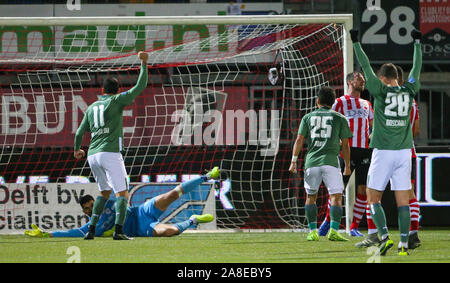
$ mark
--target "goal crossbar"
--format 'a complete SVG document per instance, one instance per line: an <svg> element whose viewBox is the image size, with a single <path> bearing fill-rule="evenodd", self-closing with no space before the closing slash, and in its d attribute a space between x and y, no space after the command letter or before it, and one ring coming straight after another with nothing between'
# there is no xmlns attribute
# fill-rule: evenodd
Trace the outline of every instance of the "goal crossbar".
<svg viewBox="0 0 450 283"><path fill-rule="evenodd" d="M265 24L269 23L276 24L283 24L336 23L344 24L347 29L351 28L353 18L352 14L317 14L315 15L263 15L241 16L138 16L104 17L4 17L0 18L0 26L12 26L21 25L30 26L53 25L95 25L99 26L108 25L161 25L184 24L194 25L195 24Z"/></svg>

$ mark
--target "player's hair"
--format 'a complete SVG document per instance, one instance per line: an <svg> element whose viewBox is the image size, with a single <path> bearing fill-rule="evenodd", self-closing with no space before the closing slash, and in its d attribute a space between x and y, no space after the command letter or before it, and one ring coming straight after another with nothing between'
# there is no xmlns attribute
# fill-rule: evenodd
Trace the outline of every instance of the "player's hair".
<svg viewBox="0 0 450 283"><path fill-rule="evenodd" d="M320 102L321 105L328 106L330 107L334 104L336 96L335 92L331 87L325 86L321 88L318 93L318 98Z"/></svg>
<svg viewBox="0 0 450 283"><path fill-rule="evenodd" d="M401 66L397 65L395 65L396 69L397 69L398 77L398 84L401 85L403 84L404 80L404 72Z"/></svg>
<svg viewBox="0 0 450 283"><path fill-rule="evenodd" d="M347 74L346 78L346 82L352 81L355 77L357 74L361 74L362 76L362 73L358 71L354 71L352 72L348 74Z"/></svg>
<svg viewBox="0 0 450 283"><path fill-rule="evenodd" d="M104 79L103 84L104 93L107 94L117 94L119 87L119 83L117 79L113 77L108 77Z"/></svg>
<svg viewBox="0 0 450 283"><path fill-rule="evenodd" d="M398 74L397 69L395 65L391 63L384 63L380 68L378 72L378 76L382 76L388 79L396 79L398 78Z"/></svg>
<svg viewBox="0 0 450 283"><path fill-rule="evenodd" d="M83 205L88 202L92 200L94 200L94 198L90 195L84 195L84 196L80 198L80 202L79 202L81 207L83 208Z"/></svg>

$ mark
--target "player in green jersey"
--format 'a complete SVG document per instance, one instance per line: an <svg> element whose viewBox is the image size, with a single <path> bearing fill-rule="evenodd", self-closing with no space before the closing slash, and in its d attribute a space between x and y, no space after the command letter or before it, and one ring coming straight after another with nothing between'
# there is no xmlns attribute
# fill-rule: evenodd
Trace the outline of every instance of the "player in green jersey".
<svg viewBox="0 0 450 283"><path fill-rule="evenodd" d="M298 131L298 135L294 145L292 161L289 170L292 173L296 173L298 156L302 150L305 139L308 144L308 149L304 166L305 173L304 178L305 188L307 195L305 206L305 212L309 227L311 231L307 237L307 241L317 241L319 237L317 229L317 207L316 203L318 190L323 180L331 198L330 215L331 220L330 229L327 236L330 241L349 241L337 232L341 221L342 213L342 194L344 190L344 184L343 179L339 165L338 156L342 147L342 151L345 164L344 175L351 175L350 164L350 155L349 140L352 136L347 119L341 114L331 109L335 99L335 91L329 87L322 87L318 94L317 103L318 109L308 114L303 117Z"/></svg>
<svg viewBox="0 0 450 283"><path fill-rule="evenodd" d="M80 149L82 140L86 131L91 132L91 138L88 153L88 162L100 191L100 196L95 200L91 219L88 232L85 237L86 241L94 238L96 225L108 199L113 189L117 199L115 205L116 212L115 229L113 239L118 240L131 240L123 232L123 225L125 221L127 211L128 193L128 187L127 174L121 152L123 148L123 111L126 106L130 105L139 94L146 88L148 80L148 68L147 66L148 54L144 52L139 52L138 57L141 62L140 74L136 85L129 90L118 94L119 84L116 78L109 77L104 80L103 87L103 94L100 99L89 106L77 131L75 136L74 151L74 158L79 159L86 155L84 151Z"/></svg>
<svg viewBox="0 0 450 283"><path fill-rule="evenodd" d="M410 113L413 99L420 89L419 79L422 62L421 35L420 31L413 30L411 35L414 40L414 53L413 66L406 82L401 87L398 83L398 73L396 67L391 63L382 64L377 77L371 68L369 60L358 41L358 30L350 30L356 57L366 77L366 86L370 94L374 99L374 121L372 137L369 147L374 148L368 175L368 200L373 220L381 237L380 254L384 255L393 245L387 228L385 214L381 204L381 199L387 183L391 182L391 190L395 191L395 196L398 209L398 218L400 234L400 242L398 246L399 255L408 255L408 241L410 220L409 199L409 193L411 186L411 150L413 143L410 121Z"/></svg>
<svg viewBox="0 0 450 283"><path fill-rule="evenodd" d="M412 160L411 181L410 200L409 204L410 208L410 216L411 220L408 245L408 249L414 249L420 246L421 242L418 236L419 224L420 206L415 193L416 171L416 158L417 158L415 149L413 144L412 153ZM414 99L412 106L410 118L411 128L412 126L413 140L419 133L419 109L417 104ZM396 65L399 77L399 85L404 85L404 72L401 66Z"/></svg>

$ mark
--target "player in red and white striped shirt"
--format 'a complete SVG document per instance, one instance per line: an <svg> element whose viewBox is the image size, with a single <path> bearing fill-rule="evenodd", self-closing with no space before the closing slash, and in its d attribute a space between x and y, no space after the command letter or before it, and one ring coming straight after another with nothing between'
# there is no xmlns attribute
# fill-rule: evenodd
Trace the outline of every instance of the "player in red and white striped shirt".
<svg viewBox="0 0 450 283"><path fill-rule="evenodd" d="M346 79L348 87L348 94L337 98L332 109L344 115L347 119L351 130L353 134L353 138L349 140L351 149L351 171L355 170L355 181L357 189L357 194L353 211L353 218L350 230L350 236L364 236L359 231L359 224L366 211L367 202L366 189L366 181L372 152L369 146L369 137L373 119L373 110L370 102L361 98L361 94L364 89L365 83L364 76L359 72L354 72L347 75ZM329 224L329 211L319 230L319 235L324 235L328 229Z"/></svg>
<svg viewBox="0 0 450 283"><path fill-rule="evenodd" d="M410 229L408 241L408 249L414 249L420 246L421 242L418 236L419 224L420 206L415 194L416 172L416 152L413 144L412 153L412 161L411 180L410 201L409 199L410 212L410 216L411 220ZM410 120L411 124L411 128L413 132L413 139L417 136L419 132L419 110L416 101L414 100L412 105L411 112ZM398 65L397 68L398 72L400 68L399 77L403 83L403 71Z"/></svg>

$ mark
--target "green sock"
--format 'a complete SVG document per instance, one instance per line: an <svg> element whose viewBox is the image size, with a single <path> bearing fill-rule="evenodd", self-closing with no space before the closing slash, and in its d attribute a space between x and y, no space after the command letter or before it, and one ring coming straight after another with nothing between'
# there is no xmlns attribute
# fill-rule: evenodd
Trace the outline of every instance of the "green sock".
<svg viewBox="0 0 450 283"><path fill-rule="evenodd" d="M330 216L330 228L331 228L337 231L339 228L342 216L342 207L338 206L330 206L329 212Z"/></svg>
<svg viewBox="0 0 450 283"><path fill-rule="evenodd" d="M308 227L311 229L309 230L313 230L317 229L317 205L315 204L308 204L310 205L305 205L305 213L308 223Z"/></svg>
<svg viewBox="0 0 450 283"><path fill-rule="evenodd" d="M374 203L370 205L370 208L372 216L373 221L377 227L378 233L383 240L388 234L388 230L387 227L385 214L383 209L381 205L381 203Z"/></svg>
<svg viewBox="0 0 450 283"><path fill-rule="evenodd" d="M409 236L410 220L410 211L409 206L400 206L402 207L398 207L398 222L400 234L400 242L407 243L408 241Z"/></svg>
<svg viewBox="0 0 450 283"><path fill-rule="evenodd" d="M125 221L127 210L127 198L121 196L119 197L118 197L115 204L116 214L115 224L118 225L123 225Z"/></svg>
<svg viewBox="0 0 450 283"><path fill-rule="evenodd" d="M96 226L97 222L98 222L99 218L103 211L107 200L102 196L98 196L95 201L93 206L93 210L89 226Z"/></svg>

